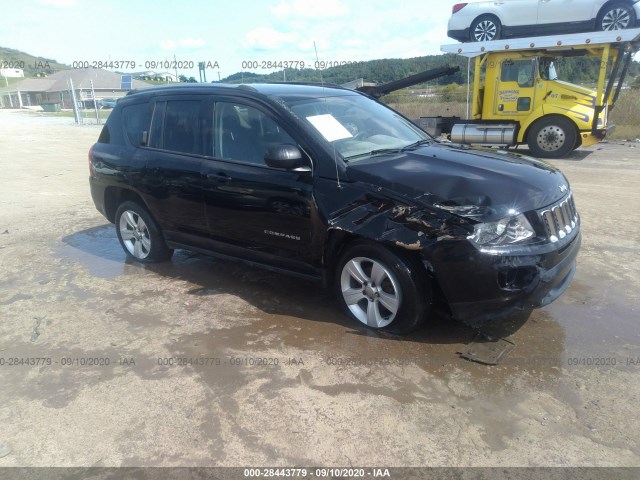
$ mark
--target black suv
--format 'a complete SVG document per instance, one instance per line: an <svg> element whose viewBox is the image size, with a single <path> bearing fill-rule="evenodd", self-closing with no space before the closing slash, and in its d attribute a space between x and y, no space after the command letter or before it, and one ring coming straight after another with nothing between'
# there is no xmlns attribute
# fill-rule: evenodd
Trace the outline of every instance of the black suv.
<svg viewBox="0 0 640 480"><path fill-rule="evenodd" d="M333 86L285 84L193 85L158 87L133 92L119 100L89 155L91 193L97 209L111 222L126 253L141 263L168 260L176 247L242 260L258 266L315 279L333 287L346 314L370 327L404 334L415 329L428 317L436 293L444 298L453 317L475 324L507 315L515 309L529 309L546 305L562 294L572 279L580 243L579 220L568 181L559 170L540 160L501 151L481 150L435 140L397 112L361 93Z"/></svg>

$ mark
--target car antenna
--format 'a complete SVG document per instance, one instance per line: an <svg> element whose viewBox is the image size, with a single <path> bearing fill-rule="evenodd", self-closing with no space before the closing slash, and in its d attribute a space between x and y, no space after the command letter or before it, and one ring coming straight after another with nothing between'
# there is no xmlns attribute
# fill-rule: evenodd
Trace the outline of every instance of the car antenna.
<svg viewBox="0 0 640 480"><path fill-rule="evenodd" d="M322 74L322 70L320 67L320 63L317 49L315 39L313 42L316 58L316 64L319 72L323 94L323 100L325 105L326 113L329 114L325 92L325 88ZM336 170L337 186L338 189L343 189L340 182L338 165L335 146L335 142L331 142L333 149L333 157Z"/></svg>

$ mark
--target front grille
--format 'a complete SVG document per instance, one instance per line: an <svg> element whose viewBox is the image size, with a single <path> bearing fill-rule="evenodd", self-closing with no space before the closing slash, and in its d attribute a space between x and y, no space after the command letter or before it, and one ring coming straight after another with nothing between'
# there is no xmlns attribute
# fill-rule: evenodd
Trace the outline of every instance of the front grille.
<svg viewBox="0 0 640 480"><path fill-rule="evenodd" d="M572 193L569 193L562 201L540 212L541 217L546 229L548 238L550 242L554 243L570 234L577 226L579 221L579 217L575 205Z"/></svg>

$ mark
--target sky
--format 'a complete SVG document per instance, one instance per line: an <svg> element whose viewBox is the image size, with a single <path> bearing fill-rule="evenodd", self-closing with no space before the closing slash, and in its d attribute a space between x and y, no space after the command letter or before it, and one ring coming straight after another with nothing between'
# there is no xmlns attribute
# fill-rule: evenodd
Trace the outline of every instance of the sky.
<svg viewBox="0 0 640 480"><path fill-rule="evenodd" d="M262 62L298 61L315 62L314 41L321 61L360 61L384 58L408 58L440 53L439 45L456 42L446 36L447 22L455 0L406 0L398 3L384 0L184 0L180 2L141 0L23 0L12 3L11 10L2 12L3 21L0 30L0 46L21 50L32 55L47 57L72 66L74 62L135 61L137 67L127 71L166 70L162 68L145 68L145 63L176 58L179 62L194 62L195 69L178 72L198 78L197 63L203 61L214 67L207 70L207 80L212 81L240 71L267 73L275 69L262 69ZM258 62L259 68L243 68L243 62Z"/></svg>

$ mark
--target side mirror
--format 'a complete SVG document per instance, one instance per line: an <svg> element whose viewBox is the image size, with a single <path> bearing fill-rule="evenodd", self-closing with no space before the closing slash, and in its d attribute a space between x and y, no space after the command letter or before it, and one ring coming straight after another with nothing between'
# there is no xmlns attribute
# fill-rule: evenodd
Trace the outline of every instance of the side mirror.
<svg viewBox="0 0 640 480"><path fill-rule="evenodd" d="M280 144L268 148L265 157L265 163L270 167L286 169L294 169L300 167L305 166L305 162L300 151L296 146L288 144Z"/></svg>

